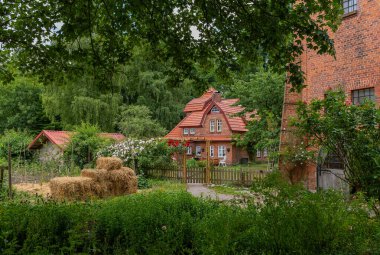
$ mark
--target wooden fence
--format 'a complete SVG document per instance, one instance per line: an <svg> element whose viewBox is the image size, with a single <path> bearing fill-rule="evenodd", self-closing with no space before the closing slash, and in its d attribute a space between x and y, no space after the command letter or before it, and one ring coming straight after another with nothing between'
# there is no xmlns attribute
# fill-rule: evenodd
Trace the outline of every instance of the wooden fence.
<svg viewBox="0 0 380 255"><path fill-rule="evenodd" d="M263 179L270 171L266 170L259 170L247 168L238 168L218 167L210 169L210 183L217 184L229 184L250 185L257 180ZM184 180L183 175L183 171L181 167L176 168L168 169L151 169L143 171L148 177L161 178L173 180ZM206 174L206 168L186 168L186 183L207 183Z"/></svg>

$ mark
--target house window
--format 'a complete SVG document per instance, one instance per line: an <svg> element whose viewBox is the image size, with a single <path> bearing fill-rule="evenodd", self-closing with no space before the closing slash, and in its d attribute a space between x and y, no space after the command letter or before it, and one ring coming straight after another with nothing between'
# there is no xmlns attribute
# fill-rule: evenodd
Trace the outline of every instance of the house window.
<svg viewBox="0 0 380 255"><path fill-rule="evenodd" d="M215 120L210 120L210 132L215 132Z"/></svg>
<svg viewBox="0 0 380 255"><path fill-rule="evenodd" d="M190 147L187 147L187 155L191 155L192 153L192 147L188 146Z"/></svg>
<svg viewBox="0 0 380 255"><path fill-rule="evenodd" d="M217 132L221 132L222 130L222 121L221 120L217 120Z"/></svg>
<svg viewBox="0 0 380 255"><path fill-rule="evenodd" d="M201 146L196 146L196 156L201 156L202 149Z"/></svg>
<svg viewBox="0 0 380 255"><path fill-rule="evenodd" d="M212 114L213 113L219 113L220 112L218 108L215 106L211 109Z"/></svg>
<svg viewBox="0 0 380 255"><path fill-rule="evenodd" d="M257 150L256 155L257 158L261 158L261 151L259 150Z"/></svg>
<svg viewBox="0 0 380 255"><path fill-rule="evenodd" d="M218 146L218 157L220 158L225 156L225 147L223 144L222 146Z"/></svg>
<svg viewBox="0 0 380 255"><path fill-rule="evenodd" d="M357 10L357 0L343 0L343 6L344 14L345 14L353 12Z"/></svg>
<svg viewBox="0 0 380 255"><path fill-rule="evenodd" d="M195 128L190 128L190 134L193 134L191 135L195 134Z"/></svg>
<svg viewBox="0 0 380 255"><path fill-rule="evenodd" d="M210 157L214 157L214 146L210 146Z"/></svg>
<svg viewBox="0 0 380 255"><path fill-rule="evenodd" d="M267 157L268 155L268 150L265 148L263 151L263 157Z"/></svg>
<svg viewBox="0 0 380 255"><path fill-rule="evenodd" d="M185 135L189 134L189 129L188 128L184 128L183 131L184 136Z"/></svg>
<svg viewBox="0 0 380 255"><path fill-rule="evenodd" d="M367 100L375 101L374 88L366 88L368 89L353 90L351 93L352 98L352 102L354 105L358 105L364 103L366 99Z"/></svg>

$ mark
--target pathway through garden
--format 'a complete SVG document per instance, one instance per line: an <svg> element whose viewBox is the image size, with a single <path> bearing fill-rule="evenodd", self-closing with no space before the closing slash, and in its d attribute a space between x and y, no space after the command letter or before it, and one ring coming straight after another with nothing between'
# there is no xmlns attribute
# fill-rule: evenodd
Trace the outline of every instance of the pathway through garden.
<svg viewBox="0 0 380 255"><path fill-rule="evenodd" d="M232 200L237 197L233 195L222 194L218 194L214 191L210 189L203 184L199 184L192 183L188 184L187 185L187 191L193 195L193 196L198 197L208 198L221 201L227 201Z"/></svg>

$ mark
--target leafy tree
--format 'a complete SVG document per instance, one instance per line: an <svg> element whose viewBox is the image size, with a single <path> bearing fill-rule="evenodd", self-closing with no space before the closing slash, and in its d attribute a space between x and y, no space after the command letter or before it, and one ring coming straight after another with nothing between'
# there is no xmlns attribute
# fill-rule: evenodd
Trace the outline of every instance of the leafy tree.
<svg viewBox="0 0 380 255"><path fill-rule="evenodd" d="M354 191L361 191L365 192L367 196L372 197L380 198L380 135L379 131L380 117L380 111L373 102L368 101L361 105L351 105L347 103L345 95L343 91L330 91L323 100L314 100L308 105L300 102L297 111L297 118L293 120L292 125L297 128L300 136L307 139L308 143L308 149L312 151L322 148L325 154L331 153L339 158L344 166L344 171L346 179Z"/></svg>
<svg viewBox="0 0 380 255"><path fill-rule="evenodd" d="M11 146L12 157L23 156L27 153L27 147L29 144L33 139L33 137L29 132L25 131L17 131L12 129L10 130L5 130L4 134L0 135L0 158L6 159L8 156L8 145L12 145Z"/></svg>
<svg viewBox="0 0 380 255"><path fill-rule="evenodd" d="M114 121L119 111L119 106L121 102L121 97L118 92L121 90L112 91L110 90L100 90L95 83L94 79L89 75L85 75L82 77L78 77L74 76L69 78L65 76L47 84L44 92L42 98L44 108L49 119L56 122L60 122L65 129L70 129L75 126L79 125L83 122L89 123L107 131L114 131Z"/></svg>
<svg viewBox="0 0 380 255"><path fill-rule="evenodd" d="M22 77L17 77L14 81L9 84L0 84L0 133L1 133L8 129L12 129L29 130L33 133L37 133L46 128L52 126L49 120L44 113L41 100L41 94L43 91L42 85L32 78Z"/></svg>
<svg viewBox="0 0 380 255"><path fill-rule="evenodd" d="M112 143L111 139L109 139L99 136L100 130L97 126L95 126L85 123L83 123L75 128L75 132L72 136L70 142L65 150L64 155L67 160L71 160L82 169L86 164L92 163L95 157L97 151L102 147Z"/></svg>
<svg viewBox="0 0 380 255"><path fill-rule="evenodd" d="M290 74L288 79L297 89L303 86L303 76L298 58L307 47L315 50L320 54L326 53L334 54L333 42L327 31L337 29L342 9L340 0L326 0L304 1L289 0L279 1L231 1L227 0L209 1L204 0L194 1L187 0L143 1L100 0L76 1L44 0L40 1L5 1L0 8L0 29L2 49L0 56L6 55L10 50L17 53L18 66L23 70L38 74L47 80L56 73L69 72L81 75L83 63L94 68L93 75L97 81L111 78L120 65L127 61L133 47L145 40L155 47L157 57L165 59L172 58L174 64L186 73L190 73L193 60L207 61L213 58L217 59L218 70L227 69L247 59L253 60L265 53L270 63L283 71L284 65ZM200 36L192 36L195 28Z"/></svg>
<svg viewBox="0 0 380 255"><path fill-rule="evenodd" d="M128 137L139 138L147 138L163 136L167 131L156 121L152 119L152 114L148 107L144 106L136 105L130 105L124 109L121 113L121 119L118 125L123 134L124 134Z"/></svg>
<svg viewBox="0 0 380 255"><path fill-rule="evenodd" d="M233 85L229 89L226 96L240 98L239 104L243 105L246 109L245 112L253 112L251 119L247 124L248 131L243 135L237 136L237 145L246 148L250 155L251 159L255 159L254 155L257 149L261 150L266 149L269 151L269 156L274 160L279 143L279 137L281 121L283 98L285 79L284 75L277 74L270 70L259 69L251 73L249 70L247 75L240 75L235 77Z"/></svg>

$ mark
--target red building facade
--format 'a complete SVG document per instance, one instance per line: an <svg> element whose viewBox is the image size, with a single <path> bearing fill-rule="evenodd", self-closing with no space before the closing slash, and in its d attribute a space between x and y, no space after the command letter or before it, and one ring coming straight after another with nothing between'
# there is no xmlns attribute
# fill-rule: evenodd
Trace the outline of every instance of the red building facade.
<svg viewBox="0 0 380 255"><path fill-rule="evenodd" d="M301 59L302 68L305 73L307 86L300 94L289 92L290 85L287 86L285 93L281 133L281 151L289 145L291 138L291 130L288 124L289 117L295 116L296 103L299 101L310 102L313 98L323 99L327 90L340 88L344 90L348 99L353 103L357 104L366 98L373 100L378 104L380 103L380 1L372 0L343 0L344 13L341 25L336 33L331 35L335 42L336 58L326 55L318 55L314 50L306 49ZM307 186L311 189L315 189L317 185L316 165L307 165L303 171L305 174L302 178L307 179ZM286 165L282 165L282 170L285 170Z"/></svg>
<svg viewBox="0 0 380 255"><path fill-rule="evenodd" d="M192 100L186 105L184 110L186 117L164 138L183 141L189 141L189 146L187 150L187 157L202 160L207 159L207 153L209 153L211 160L216 164L223 160L227 165L248 162L248 153L243 149L238 147L233 144L233 136L237 134L242 134L247 131L246 126L248 115L244 116L236 116L236 114L242 112L245 108L235 105L240 99L222 99L221 94L212 87L200 97Z"/></svg>

